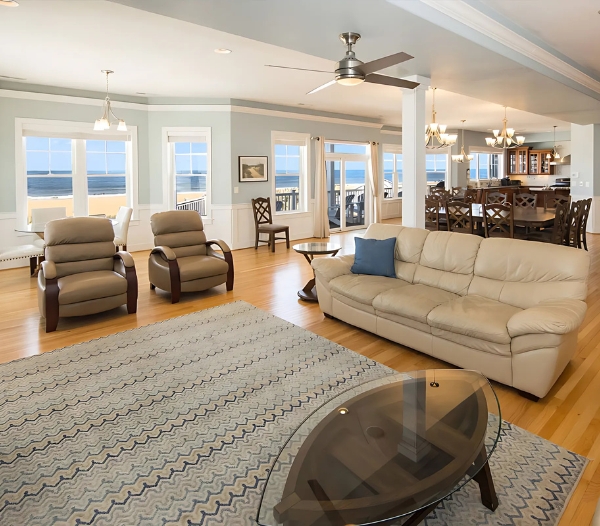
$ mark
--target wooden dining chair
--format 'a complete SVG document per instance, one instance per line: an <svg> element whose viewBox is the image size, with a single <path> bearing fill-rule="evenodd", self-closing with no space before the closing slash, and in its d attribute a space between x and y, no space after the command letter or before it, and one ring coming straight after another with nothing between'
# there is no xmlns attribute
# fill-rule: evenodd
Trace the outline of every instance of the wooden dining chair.
<svg viewBox="0 0 600 526"><path fill-rule="evenodd" d="M456 232L473 234L474 230L474 225L472 211L472 204L462 201L448 201L445 205L447 222L447 230L451 232Z"/></svg>
<svg viewBox="0 0 600 526"><path fill-rule="evenodd" d="M484 224L484 234L486 238L493 237L497 237L514 238L515 229L514 228L514 218L513 207L509 204L493 203L495 204L483 204L482 208Z"/></svg>
<svg viewBox="0 0 600 526"><path fill-rule="evenodd" d="M571 198L570 196L545 194L544 203L544 210L552 209L556 208L558 204L566 204L568 208L570 204Z"/></svg>
<svg viewBox="0 0 600 526"><path fill-rule="evenodd" d="M425 197L425 228L429 230L435 231L440 230L440 216L439 212L441 203L441 200L430 197Z"/></svg>
<svg viewBox="0 0 600 526"><path fill-rule="evenodd" d="M275 252L275 241L285 239L287 248L290 249L289 234L289 226L274 224L272 222L272 213L271 209L270 198L264 198L261 197L251 200L254 218L255 228L255 249L257 249L259 243L267 243L270 247L272 252ZM268 234L268 240L264 240L260 239L260 234ZM281 237L276 237L276 233L285 233L285 238Z"/></svg>
<svg viewBox="0 0 600 526"><path fill-rule="evenodd" d="M507 193L499 192L488 192L486 196L485 204L503 204L503 205L508 203L508 197Z"/></svg>
<svg viewBox="0 0 600 526"><path fill-rule="evenodd" d="M477 201L477 190L473 189L466 189L463 196L462 201L466 202L467 203L476 203Z"/></svg>
<svg viewBox="0 0 600 526"><path fill-rule="evenodd" d="M463 191L462 187L452 187L450 191L451 195L454 197L458 196L459 194L463 193Z"/></svg>
<svg viewBox="0 0 600 526"><path fill-rule="evenodd" d="M580 215L583 208L582 201L573 201L571 204L567 220L567 226L565 230L565 235L563 243L568 246L576 248L578 247L578 227L580 219Z"/></svg>
<svg viewBox="0 0 600 526"><path fill-rule="evenodd" d="M527 237L528 240L538 241L555 244L563 244L564 242L568 225L569 211L569 206L565 203L558 203L555 209L556 211L553 226L542 230L530 233Z"/></svg>
<svg viewBox="0 0 600 526"><path fill-rule="evenodd" d="M587 251L588 250L587 245L586 233L587 229L587 223L592 203L592 199L590 198L581 201L579 218L577 226L577 248L583 248Z"/></svg>
<svg viewBox="0 0 600 526"><path fill-rule="evenodd" d="M529 193L518 193L520 194L515 194L514 199L514 206L525 208L531 208L535 209L537 206L537 195Z"/></svg>

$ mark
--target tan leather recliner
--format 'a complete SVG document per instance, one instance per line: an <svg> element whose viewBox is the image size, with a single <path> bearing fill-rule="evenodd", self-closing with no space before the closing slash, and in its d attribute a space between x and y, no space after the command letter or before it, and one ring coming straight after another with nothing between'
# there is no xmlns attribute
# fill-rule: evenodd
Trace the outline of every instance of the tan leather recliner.
<svg viewBox="0 0 600 526"><path fill-rule="evenodd" d="M108 310L127 304L128 313L135 313L137 309L138 285L134 261L128 252L115 252L113 241L114 233L110 220L104 218L84 217L76 217L49 221L45 227L45 258L38 276L38 301L40 313L46 320L46 333L56 330L59 317L83 316Z"/></svg>
<svg viewBox="0 0 600 526"><path fill-rule="evenodd" d="M155 247L149 256L149 277L152 289L157 288L171 292L172 304L179 301L181 292L202 291L226 283L227 292L233 290L234 272L233 260L230 248L224 241L218 240L207 241L201 217L198 212L179 210L154 214L151 218L151 226L154 236ZM219 254L212 249L210 245L217 245L223 254Z"/></svg>

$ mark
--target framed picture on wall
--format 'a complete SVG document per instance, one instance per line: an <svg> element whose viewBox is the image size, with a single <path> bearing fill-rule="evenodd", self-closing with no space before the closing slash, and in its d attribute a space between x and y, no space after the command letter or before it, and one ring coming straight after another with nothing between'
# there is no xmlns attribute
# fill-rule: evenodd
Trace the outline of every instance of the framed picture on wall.
<svg viewBox="0 0 600 526"><path fill-rule="evenodd" d="M239 182L249 182L268 181L268 156L239 156Z"/></svg>

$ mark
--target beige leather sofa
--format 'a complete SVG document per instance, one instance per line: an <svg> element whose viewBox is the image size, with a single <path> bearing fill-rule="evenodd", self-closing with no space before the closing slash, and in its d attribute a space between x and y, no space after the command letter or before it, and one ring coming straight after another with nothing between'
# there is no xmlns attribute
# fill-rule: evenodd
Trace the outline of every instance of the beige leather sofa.
<svg viewBox="0 0 600 526"><path fill-rule="evenodd" d="M577 343L577 334L586 312L587 283L590 260L588 252L567 247L522 240L492 238L486 239L473 235L425 230L394 225L372 224L363 237L379 239L396 237L395 264L396 278L351 274L354 256L315 259L312 263L315 273L319 304L325 314L463 368L479 370L487 377L539 398L546 395L573 356Z"/></svg>
<svg viewBox="0 0 600 526"><path fill-rule="evenodd" d="M202 219L198 212L181 210L156 213L151 218L151 226L154 236L155 248L151 251L148 264L151 289L158 288L170 292L172 303L178 303L181 292L202 291L226 283L226 291L232 291L234 282L234 266L231 251L228 245L222 240L207 240L203 228ZM214 244L220 248L221 254L213 249Z"/></svg>
<svg viewBox="0 0 600 526"><path fill-rule="evenodd" d="M109 219L89 217L75 217L49 221L45 227L45 260L38 275L38 301L40 314L46 318L46 332L56 331L59 317L83 316L113 309L126 304L129 313L135 313L137 309L138 285L133 257L127 252L115 252L113 227Z"/></svg>

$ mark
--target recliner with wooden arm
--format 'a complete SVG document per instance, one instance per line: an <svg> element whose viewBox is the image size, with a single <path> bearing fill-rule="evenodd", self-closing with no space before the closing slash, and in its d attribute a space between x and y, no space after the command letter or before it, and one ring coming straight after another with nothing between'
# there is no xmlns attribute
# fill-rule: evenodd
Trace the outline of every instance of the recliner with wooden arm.
<svg viewBox="0 0 600 526"><path fill-rule="evenodd" d="M234 276L233 258L229 246L222 240L207 240L204 232L201 216L195 211L176 210L154 214L151 218L151 226L154 236L155 247L149 256L149 276L151 289L158 288L170 292L172 303L178 303L181 292L203 291L226 282L227 291L233 290ZM222 250L222 255L216 252L211 246L216 245Z"/></svg>
<svg viewBox="0 0 600 526"><path fill-rule="evenodd" d="M113 241L114 233L110 220L104 218L84 217L75 217L49 221L45 227L45 258L38 276L38 301L40 313L46 320L46 332L51 332L57 329L59 317L69 317L93 314L113 309L125 304L130 314L135 313L137 308L138 284L134 261L128 252L115 252Z"/></svg>

